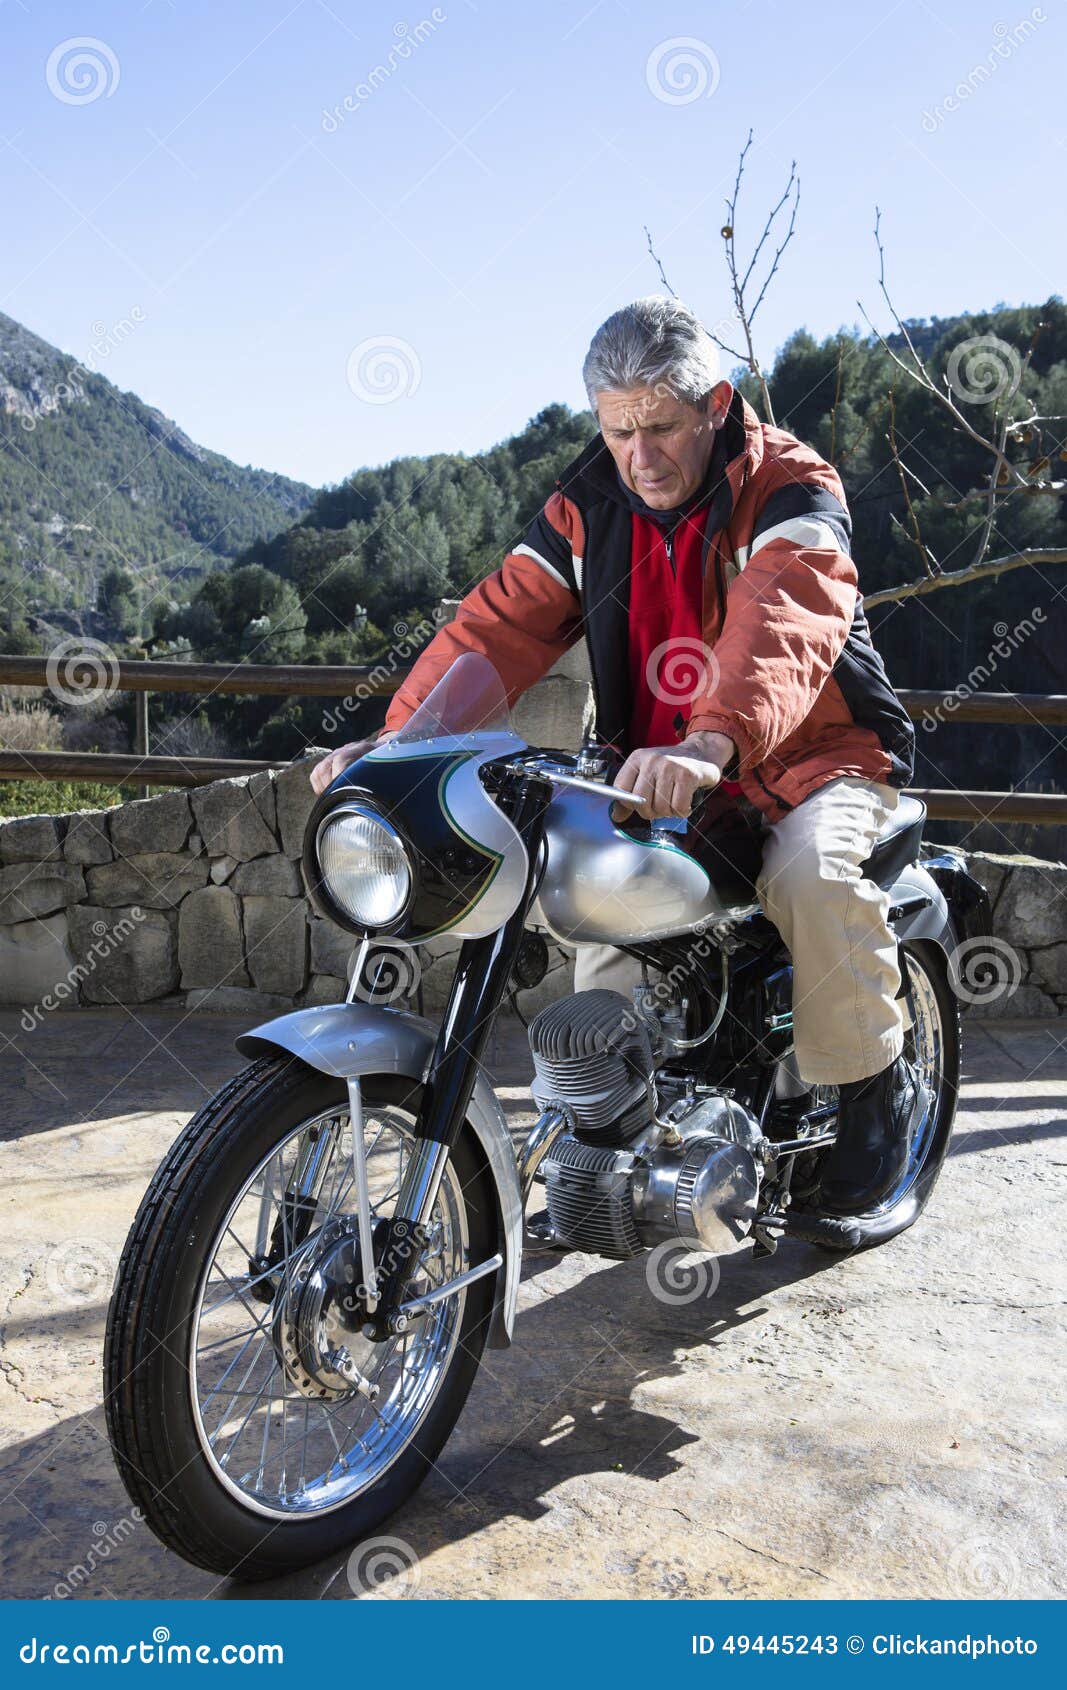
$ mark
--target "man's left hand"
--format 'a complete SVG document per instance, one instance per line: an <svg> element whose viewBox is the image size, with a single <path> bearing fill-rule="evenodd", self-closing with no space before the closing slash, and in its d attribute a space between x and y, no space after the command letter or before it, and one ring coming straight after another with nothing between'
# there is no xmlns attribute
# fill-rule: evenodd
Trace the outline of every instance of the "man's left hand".
<svg viewBox="0 0 1067 1690"><path fill-rule="evenodd" d="M620 801L612 807L612 820L623 821L634 810L647 819L670 817L686 818L690 815L695 794L700 788L715 788L735 752L734 742L726 735L708 732L698 732L672 747L647 747L632 752L611 784L617 788L635 793L636 803L631 807L624 807Z"/></svg>

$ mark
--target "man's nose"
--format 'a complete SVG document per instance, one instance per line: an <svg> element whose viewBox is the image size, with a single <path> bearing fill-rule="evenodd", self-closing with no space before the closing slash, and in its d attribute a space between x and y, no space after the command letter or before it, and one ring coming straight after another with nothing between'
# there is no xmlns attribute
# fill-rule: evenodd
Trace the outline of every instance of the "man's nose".
<svg viewBox="0 0 1067 1690"><path fill-rule="evenodd" d="M632 456L632 465L639 469L646 469L652 467L656 460L657 454L656 447L651 437L646 437L638 430L635 434Z"/></svg>

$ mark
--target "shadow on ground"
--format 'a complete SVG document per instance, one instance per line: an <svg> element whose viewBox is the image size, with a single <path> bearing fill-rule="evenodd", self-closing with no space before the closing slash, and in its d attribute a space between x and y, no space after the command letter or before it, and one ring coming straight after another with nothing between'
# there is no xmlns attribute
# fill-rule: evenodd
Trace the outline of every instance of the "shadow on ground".
<svg viewBox="0 0 1067 1690"><path fill-rule="evenodd" d="M1049 1596L1063 1592L1061 1431L1050 1408L1049 1375L1064 1306L1061 1230L1067 1051L1058 1025L968 1027L964 1098L952 1156L922 1222L888 1247L846 1260L792 1242L758 1263L746 1247L724 1260L715 1295L668 1307L650 1293L642 1260L617 1265L578 1255L527 1257L514 1347L488 1354L459 1425L422 1490L379 1530L410 1545L418 1596ZM134 1520L110 1456L99 1403L100 1349L111 1271L149 1174L189 1114L243 1063L232 1044L239 1020L94 1012L37 1029L1 1100L0 1186L0 1398L5 1406L0 1479L0 1567L6 1596L351 1598L347 1554L260 1586L190 1569ZM518 1135L528 1114L526 1053L516 1041L498 1054L502 1101ZM100 1248L101 1282L72 1290L56 1267L74 1239Z"/></svg>

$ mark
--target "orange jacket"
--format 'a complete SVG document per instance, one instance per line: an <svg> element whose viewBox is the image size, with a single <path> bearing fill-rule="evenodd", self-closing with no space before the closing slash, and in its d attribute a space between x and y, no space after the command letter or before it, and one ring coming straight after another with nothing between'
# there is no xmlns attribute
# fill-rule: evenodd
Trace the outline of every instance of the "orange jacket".
<svg viewBox="0 0 1067 1690"><path fill-rule="evenodd" d="M913 776L914 732L871 641L850 550L851 526L839 477L832 467L786 431L764 425L736 391L701 493L680 520L701 525L704 550L702 618L705 645L712 654L691 703L688 731L711 729L728 735L738 748L736 775L746 796L773 822L830 779L849 774L904 787ZM468 593L454 618L429 644L389 706L385 727L399 728L462 651L477 650L493 661L513 702L584 634L587 638L599 736L625 753L631 710L627 656L628 589L637 523L679 519L649 510L622 482L599 433L558 480L556 489L502 566Z"/></svg>

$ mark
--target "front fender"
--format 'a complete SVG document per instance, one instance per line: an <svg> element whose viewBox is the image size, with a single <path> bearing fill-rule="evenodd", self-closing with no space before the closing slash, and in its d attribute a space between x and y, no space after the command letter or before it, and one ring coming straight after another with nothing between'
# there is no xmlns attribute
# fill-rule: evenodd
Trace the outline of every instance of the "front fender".
<svg viewBox="0 0 1067 1690"><path fill-rule="evenodd" d="M436 1038L436 1028L422 1018L392 1009L349 1002L293 1011L252 1028L235 1038L236 1048L250 1059L282 1049L319 1071L341 1078L375 1073L396 1074L421 1082L426 1078ZM487 1338L489 1347L505 1348L511 1341L520 1278L522 1246L522 1205L515 1156L504 1114L486 1077L478 1073L467 1117L487 1160L497 1193L501 1222L503 1264L496 1277L493 1313Z"/></svg>

